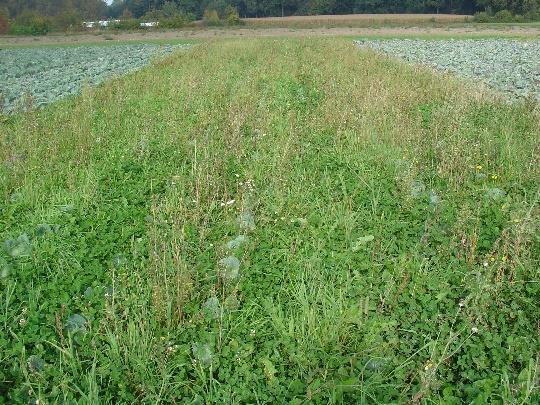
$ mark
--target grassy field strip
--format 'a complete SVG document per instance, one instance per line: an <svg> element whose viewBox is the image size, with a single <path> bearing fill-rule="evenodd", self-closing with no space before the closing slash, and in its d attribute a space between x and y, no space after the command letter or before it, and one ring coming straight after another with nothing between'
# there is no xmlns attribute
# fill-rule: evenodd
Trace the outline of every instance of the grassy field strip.
<svg viewBox="0 0 540 405"><path fill-rule="evenodd" d="M0 394L9 402L83 402L311 403L502 402L538 401L538 314L540 251L538 209L540 169L540 119L536 105L523 103L510 105L479 88L467 88L454 78L399 63L343 39L271 39L208 41L133 74L32 113L2 119L0 126L0 240L5 241L1 255Z"/></svg>

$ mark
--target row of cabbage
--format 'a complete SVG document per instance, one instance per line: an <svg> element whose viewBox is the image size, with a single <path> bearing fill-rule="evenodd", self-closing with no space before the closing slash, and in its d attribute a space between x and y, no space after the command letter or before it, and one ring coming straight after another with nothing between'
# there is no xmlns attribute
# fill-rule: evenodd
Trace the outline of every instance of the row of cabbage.
<svg viewBox="0 0 540 405"><path fill-rule="evenodd" d="M506 94L512 98L531 97L540 100L540 40L534 40L527 41L504 39L430 40L406 39L392 39L390 40L364 40L356 42L361 46L366 46L389 55L411 63L424 65L472 79L482 81L491 87Z"/></svg>
<svg viewBox="0 0 540 405"><path fill-rule="evenodd" d="M96 85L112 77L125 74L142 68L155 58L166 56L175 50L187 47L189 45L171 45L136 44L132 45L90 46L37 48L16 48L0 49L0 109L5 113L11 113L48 104L64 97L76 94L86 85Z"/></svg>

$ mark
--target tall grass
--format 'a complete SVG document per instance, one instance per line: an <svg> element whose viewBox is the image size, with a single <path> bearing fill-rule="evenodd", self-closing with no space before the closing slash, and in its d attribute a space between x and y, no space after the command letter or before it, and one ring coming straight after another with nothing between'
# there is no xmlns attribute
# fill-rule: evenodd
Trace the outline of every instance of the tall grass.
<svg viewBox="0 0 540 405"><path fill-rule="evenodd" d="M0 237L5 240L29 234L33 251L27 256L2 256L2 283L0 395L8 402L44 401L123 402L291 403L531 401L538 400L538 336L537 313L539 253L538 224L540 124L537 106L525 103L509 104L479 86L464 85L452 77L401 64L339 39L254 39L206 42L145 69L39 111L3 119L0 128L0 188L3 199ZM238 258L240 277L229 277L222 258ZM72 314L82 314L87 321L79 331L65 329ZM226 246L241 233L247 240L238 249ZM38 237L34 230L46 222L54 231Z"/></svg>

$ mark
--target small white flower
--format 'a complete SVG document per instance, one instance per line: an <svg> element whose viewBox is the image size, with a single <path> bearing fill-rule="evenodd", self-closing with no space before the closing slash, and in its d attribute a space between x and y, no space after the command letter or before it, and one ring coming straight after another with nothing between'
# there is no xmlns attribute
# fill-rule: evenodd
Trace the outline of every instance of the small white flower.
<svg viewBox="0 0 540 405"><path fill-rule="evenodd" d="M488 267L488 262L486 261L484 261L483 264L484 267Z"/></svg>
<svg viewBox="0 0 540 405"><path fill-rule="evenodd" d="M476 327L472 327L471 332L474 334L478 333L478 328Z"/></svg>
<svg viewBox="0 0 540 405"><path fill-rule="evenodd" d="M228 201L227 201L226 205L231 205L235 203L235 200L233 199Z"/></svg>
<svg viewBox="0 0 540 405"><path fill-rule="evenodd" d="M459 305L460 308L463 308L465 305L464 301L462 300L460 300Z"/></svg>
<svg viewBox="0 0 540 405"><path fill-rule="evenodd" d="M255 329L252 329L250 332L250 336L254 337L256 333Z"/></svg>

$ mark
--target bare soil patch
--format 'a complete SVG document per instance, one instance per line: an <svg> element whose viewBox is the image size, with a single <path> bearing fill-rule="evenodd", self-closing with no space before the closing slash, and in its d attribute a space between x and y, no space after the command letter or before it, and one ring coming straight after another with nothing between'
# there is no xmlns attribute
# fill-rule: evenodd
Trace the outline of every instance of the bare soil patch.
<svg viewBox="0 0 540 405"><path fill-rule="evenodd" d="M305 16L272 17L256 18L248 18L243 20L249 26L273 26L277 27L306 26L315 25L319 27L322 25L327 26L337 25L342 26L360 26L384 24L407 24L438 23L465 22L472 19L472 16L464 15L442 14L350 14L346 15L327 15Z"/></svg>

